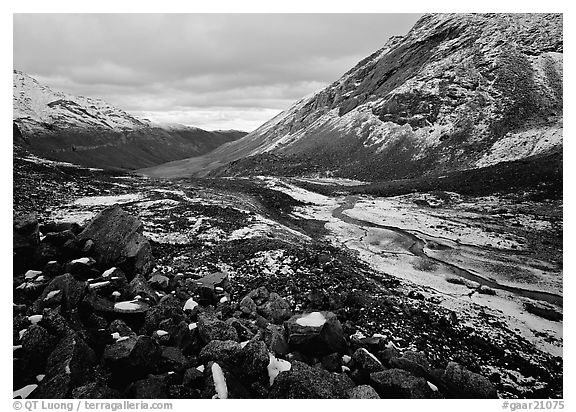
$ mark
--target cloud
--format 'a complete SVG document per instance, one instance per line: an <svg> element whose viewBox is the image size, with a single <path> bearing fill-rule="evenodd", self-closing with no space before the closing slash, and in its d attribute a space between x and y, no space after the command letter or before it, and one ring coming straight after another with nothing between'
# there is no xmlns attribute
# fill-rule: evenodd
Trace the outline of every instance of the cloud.
<svg viewBox="0 0 576 412"><path fill-rule="evenodd" d="M419 15L361 14L48 14L15 14L14 19L14 66L53 88L76 94L100 98L133 113L145 113L154 120L170 118L201 127L216 128L236 122L254 128L269 119L269 115L287 107L296 100L334 81L360 60L381 47L391 35L406 34ZM199 113L186 115L191 110Z"/></svg>

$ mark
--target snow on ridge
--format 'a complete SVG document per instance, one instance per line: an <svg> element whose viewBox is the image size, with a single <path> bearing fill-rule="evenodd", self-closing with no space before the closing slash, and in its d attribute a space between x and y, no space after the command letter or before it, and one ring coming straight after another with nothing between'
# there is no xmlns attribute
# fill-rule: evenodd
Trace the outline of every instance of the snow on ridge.
<svg viewBox="0 0 576 412"><path fill-rule="evenodd" d="M149 123L143 120L138 119L124 111L113 106L101 100L82 96L75 96L54 90L22 72L14 70L13 77L13 119L29 127L42 127L56 123L68 126L84 127L88 126L121 130L149 127Z"/></svg>
<svg viewBox="0 0 576 412"><path fill-rule="evenodd" d="M476 167L484 167L507 161L512 161L546 152L563 145L563 136L562 121L552 126L537 127L530 129L513 133L509 133L501 139L495 142L491 148L476 163Z"/></svg>

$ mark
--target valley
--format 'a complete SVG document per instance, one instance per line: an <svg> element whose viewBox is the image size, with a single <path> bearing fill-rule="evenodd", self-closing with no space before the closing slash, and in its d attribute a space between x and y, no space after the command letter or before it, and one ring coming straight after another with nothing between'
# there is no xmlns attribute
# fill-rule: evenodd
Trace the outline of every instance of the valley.
<svg viewBox="0 0 576 412"><path fill-rule="evenodd" d="M13 71L13 382L15 398L352 398L560 398L564 397L563 168L563 14L424 14L405 36L392 36L333 83L303 82L324 87L300 99L249 133L233 130L206 131L189 125L153 123L100 100L56 91L18 70ZM135 113L156 113L160 119L197 119L205 124L253 124L252 116L279 112L266 107L266 101L284 102L289 87L262 89L268 97L248 96L258 88L248 67L249 89L234 89L232 81L216 81L212 74L195 79L191 73L204 60L185 57L186 68L140 84L133 92L151 89L166 98L151 99ZM202 80L208 82L205 95L197 92ZM209 69L217 72L238 62ZM170 78L168 89L160 80Z"/></svg>
<svg viewBox="0 0 576 412"><path fill-rule="evenodd" d="M497 385L500 396L530 396L551 396L562 387L555 383L562 357L562 255L561 250L562 214L560 201L518 202L517 195L465 196L452 192L417 193L384 197L352 194L359 182L349 180L275 177L159 180L45 161L23 153L15 157L15 199L21 199L32 184L50 190L35 200L14 202L15 210L23 212L27 204L37 212L40 222L76 222L82 225L115 203L144 222L144 235L151 243L157 272L170 277L180 273L198 276L216 271L227 272L232 286L232 301L253 287L265 286L283 296L296 311L309 308L338 309L354 336L384 335L400 347L423 351L438 367L453 359L478 372L501 377ZM352 309L333 300L346 290L369 294L373 304ZM535 239L558 239L546 248L537 245ZM308 260L323 262L318 270L307 267ZM494 354L502 350L515 361ZM322 189L327 195L310 190L310 185ZM467 337L472 330L479 342ZM429 313L422 319L421 310Z"/></svg>

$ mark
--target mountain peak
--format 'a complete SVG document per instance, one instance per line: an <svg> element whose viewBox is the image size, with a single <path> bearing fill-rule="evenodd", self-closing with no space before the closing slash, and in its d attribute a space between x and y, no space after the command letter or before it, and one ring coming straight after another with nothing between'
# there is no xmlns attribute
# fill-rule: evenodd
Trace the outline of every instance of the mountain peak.
<svg viewBox="0 0 576 412"><path fill-rule="evenodd" d="M72 95L54 90L21 71L13 70L13 100L14 142L22 145L35 154L55 160L70 162L86 166L97 167L131 169L150 166L193 155L201 155L225 143L242 137L244 133L214 133L190 126L172 125L164 127L153 123L145 119L139 119L122 110L99 99Z"/></svg>
<svg viewBox="0 0 576 412"><path fill-rule="evenodd" d="M361 61L338 80L319 92L296 103L241 140L222 147L204 159L188 163L180 172L185 175L217 167L225 174L276 173L287 174L326 173L365 179L395 179L448 170L473 168L531 156L555 150L562 145L562 95L563 61L562 14L429 14L423 16L405 36L396 36L388 40L384 47ZM235 162L222 169L222 162Z"/></svg>

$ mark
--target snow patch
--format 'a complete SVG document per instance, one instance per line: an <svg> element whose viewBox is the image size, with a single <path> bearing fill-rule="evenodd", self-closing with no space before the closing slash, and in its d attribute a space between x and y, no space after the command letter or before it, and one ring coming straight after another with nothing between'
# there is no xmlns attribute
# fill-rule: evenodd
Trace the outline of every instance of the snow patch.
<svg viewBox="0 0 576 412"><path fill-rule="evenodd" d="M74 205L85 206L110 206L116 204L122 204L134 202L143 199L143 195L139 193L134 194L129 194L109 196L96 196L84 197L77 199L73 202Z"/></svg>
<svg viewBox="0 0 576 412"><path fill-rule="evenodd" d="M228 399L228 391L224 374L221 368L218 363L214 362L211 368L214 384L216 391L216 395L214 395L214 398L221 399Z"/></svg>
<svg viewBox="0 0 576 412"><path fill-rule="evenodd" d="M43 316L44 315L33 315L28 317L29 321L33 324L37 324L38 323L42 320Z"/></svg>
<svg viewBox="0 0 576 412"><path fill-rule="evenodd" d="M183 307L183 310L192 310L198 306L198 303L193 300L193 298L189 298L185 303Z"/></svg>
<svg viewBox="0 0 576 412"><path fill-rule="evenodd" d="M318 312L312 312L309 314L304 316L297 319L296 323L302 326L316 327L320 327L326 323L326 319L322 313Z"/></svg>
<svg viewBox="0 0 576 412"><path fill-rule="evenodd" d="M25 399L39 386L36 384L31 384L13 392L13 399L22 398L20 399Z"/></svg>
<svg viewBox="0 0 576 412"><path fill-rule="evenodd" d="M269 378L270 387L273 384L275 379L281 372L291 370L291 363L285 360L276 358L273 354L269 352L269 357L270 361L267 367Z"/></svg>
<svg viewBox="0 0 576 412"><path fill-rule="evenodd" d="M128 311L136 311L142 308L141 307L136 301L122 301L124 302L119 302L115 303L114 308L115 310Z"/></svg>
<svg viewBox="0 0 576 412"><path fill-rule="evenodd" d="M33 270L29 270L25 273L24 277L26 280L30 280L33 279L42 274L42 272L41 271Z"/></svg>

